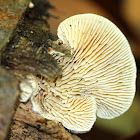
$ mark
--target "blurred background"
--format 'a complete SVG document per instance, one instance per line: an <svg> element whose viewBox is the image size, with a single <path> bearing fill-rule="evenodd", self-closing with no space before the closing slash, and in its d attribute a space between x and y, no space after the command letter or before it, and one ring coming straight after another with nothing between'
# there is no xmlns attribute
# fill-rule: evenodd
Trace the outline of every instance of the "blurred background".
<svg viewBox="0 0 140 140"><path fill-rule="evenodd" d="M54 7L49 11L51 15L48 22L49 22L51 32L56 35L57 33L57 28L60 23L61 22L68 17L69 17L76 14L87 13L92 13L104 16L116 24L121 30L125 35L129 42L136 61L137 69L137 84L136 82L137 89L135 97L132 105L130 109L125 113L121 116L112 120L108 120L97 118L97 120L91 131L85 134L79 134L78 136L84 140L105 140L103 139L112 140L140 140L140 0L68 0L49 0L50 2Z"/></svg>

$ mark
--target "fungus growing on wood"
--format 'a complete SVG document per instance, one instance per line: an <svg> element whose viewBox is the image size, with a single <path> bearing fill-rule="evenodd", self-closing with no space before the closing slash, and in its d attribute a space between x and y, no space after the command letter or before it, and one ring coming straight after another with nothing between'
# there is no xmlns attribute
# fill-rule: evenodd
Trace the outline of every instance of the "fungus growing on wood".
<svg viewBox="0 0 140 140"><path fill-rule="evenodd" d="M94 14L80 14L68 18L61 23L58 28L58 36L65 46L71 49L71 58L66 57L61 53L57 52L53 50L49 49L48 53L52 55L57 61L62 68L62 78L58 80L54 83L53 82L49 82L43 77L39 80L38 85L38 91L33 93L31 100L33 104L33 110L37 112L45 118L58 121L62 123L66 128L71 130L75 132L85 132L90 130L96 119L96 115L101 118L110 119L117 117L124 113L129 108L132 103L135 93L136 67L134 58L127 40L121 31L112 22L105 18Z"/></svg>
<svg viewBox="0 0 140 140"><path fill-rule="evenodd" d="M81 94L92 95L95 97L97 105L97 115L102 118L111 119L120 115L126 111L130 106L133 100L135 92L136 68L135 61L128 42L122 32L112 22L105 18L98 15L92 14L80 14L82 15L77 15L69 18L64 21L59 25L58 30L58 36L66 46L71 47L71 52L73 55L73 62L75 62L71 67L71 73L73 67L73 72L78 74L77 78L82 77L85 82L78 82L78 86L80 83L83 85ZM70 69L65 72L63 69L63 73L70 73ZM75 73L70 78L71 80Z"/></svg>

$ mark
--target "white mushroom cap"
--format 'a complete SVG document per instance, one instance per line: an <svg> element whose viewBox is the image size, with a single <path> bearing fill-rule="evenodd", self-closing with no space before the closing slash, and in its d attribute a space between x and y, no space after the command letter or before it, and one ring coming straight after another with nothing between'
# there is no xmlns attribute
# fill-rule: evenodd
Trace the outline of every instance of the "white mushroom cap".
<svg viewBox="0 0 140 140"><path fill-rule="evenodd" d="M73 56L73 61L64 67L63 70L62 82L56 85L61 87L62 90L64 88L68 90L70 88L72 93L78 92L82 95L92 95L95 97L97 104L97 115L102 118L111 119L118 116L127 111L132 103L134 97L135 91L136 69L135 61L130 48L129 44L127 40L121 31L112 22L105 18L94 14L82 14L73 16L65 20L59 25L58 30L58 36L62 41L67 46L71 48L71 53Z"/></svg>

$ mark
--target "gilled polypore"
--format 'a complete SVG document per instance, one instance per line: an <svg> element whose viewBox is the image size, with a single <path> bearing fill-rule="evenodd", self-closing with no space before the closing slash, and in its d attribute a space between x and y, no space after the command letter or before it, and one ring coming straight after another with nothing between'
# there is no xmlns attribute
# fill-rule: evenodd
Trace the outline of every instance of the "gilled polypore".
<svg viewBox="0 0 140 140"><path fill-rule="evenodd" d="M32 86L30 93L28 91L25 84L21 85L21 90L23 91L21 95L21 100L26 102L31 95L31 101L33 105L33 110L38 113L45 118L52 120L56 120L62 123L64 127L71 130L75 132L84 132L89 131L92 127L96 119L96 116L107 119L111 119L119 116L128 110L133 100L135 92L136 68L135 61L128 42L123 34L112 22L105 18L94 14L80 14L68 18L61 23L58 28L58 36L65 46L71 50L71 58L66 57L60 53L55 52L50 50L49 52L57 61L62 68L63 72L62 74L62 78L54 83L47 81L44 77L40 77L30 76L29 81Z"/></svg>

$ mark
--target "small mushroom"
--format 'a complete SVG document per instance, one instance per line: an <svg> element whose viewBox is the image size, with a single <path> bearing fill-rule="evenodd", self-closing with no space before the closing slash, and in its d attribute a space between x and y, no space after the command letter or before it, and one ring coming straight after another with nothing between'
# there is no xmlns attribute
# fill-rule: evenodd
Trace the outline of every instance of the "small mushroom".
<svg viewBox="0 0 140 140"><path fill-rule="evenodd" d="M62 68L62 78L58 80L57 79L55 83L47 81L43 76L38 82L38 90L31 95L31 99L33 106L33 110L40 114L45 118L58 121L62 123L66 128L72 131L82 133L90 130L92 127L96 119L96 115L102 118L111 119L120 115L127 111L132 103L135 93L136 69L135 61L128 42L124 35L122 33L112 22L105 18L94 14L79 14L71 17L65 20L59 25L58 30L58 37L69 50L70 48L72 57L70 58L56 51L49 49L49 53L54 57Z"/></svg>
<svg viewBox="0 0 140 140"><path fill-rule="evenodd" d="M37 79L36 81L37 78L35 76L31 75L27 75L26 78L26 80L22 81L19 86L20 86L21 93L20 94L20 101L23 102L27 102L34 92L35 93L37 90L38 92Z"/></svg>

